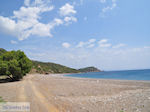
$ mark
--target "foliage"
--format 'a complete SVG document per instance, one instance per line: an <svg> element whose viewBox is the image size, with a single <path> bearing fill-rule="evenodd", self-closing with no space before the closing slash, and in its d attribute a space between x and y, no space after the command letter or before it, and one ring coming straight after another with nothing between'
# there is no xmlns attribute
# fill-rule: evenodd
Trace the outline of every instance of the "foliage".
<svg viewBox="0 0 150 112"><path fill-rule="evenodd" d="M29 72L32 66L32 63L22 51L18 50L19 51L12 51L6 52L0 55L0 75L6 75L10 77L11 79L16 80L22 79L26 74L27 73Z"/></svg>
<svg viewBox="0 0 150 112"><path fill-rule="evenodd" d="M79 71L75 69L64 66L59 64L51 63L47 63L35 61L32 61L33 65L33 69L35 69L37 73L78 73Z"/></svg>
<svg viewBox="0 0 150 112"><path fill-rule="evenodd" d="M0 55L1 55L6 52L8 51L4 50L6 49L0 48Z"/></svg>
<svg viewBox="0 0 150 112"><path fill-rule="evenodd" d="M81 72L100 72L100 70L94 67L85 67L87 68L82 68L78 70Z"/></svg>
<svg viewBox="0 0 150 112"><path fill-rule="evenodd" d="M5 101L1 98L3 97L0 97L0 102L4 102Z"/></svg>

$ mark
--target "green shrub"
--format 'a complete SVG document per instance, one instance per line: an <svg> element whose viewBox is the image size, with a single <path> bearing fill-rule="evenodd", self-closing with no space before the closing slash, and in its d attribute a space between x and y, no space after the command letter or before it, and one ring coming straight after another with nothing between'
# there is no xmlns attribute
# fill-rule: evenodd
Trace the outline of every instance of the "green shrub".
<svg viewBox="0 0 150 112"><path fill-rule="evenodd" d="M1 98L3 97L0 97L0 102L4 102L5 101Z"/></svg>
<svg viewBox="0 0 150 112"><path fill-rule="evenodd" d="M22 51L18 50L19 51L12 51L3 53L0 57L0 75L5 75L9 76L12 80L18 80L24 78L22 77L26 75L26 73L30 72L32 65L32 63Z"/></svg>

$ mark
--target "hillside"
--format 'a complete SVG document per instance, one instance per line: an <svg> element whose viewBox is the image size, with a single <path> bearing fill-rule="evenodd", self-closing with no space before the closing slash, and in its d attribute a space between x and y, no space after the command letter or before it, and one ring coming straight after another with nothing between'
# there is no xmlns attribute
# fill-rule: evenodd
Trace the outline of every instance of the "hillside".
<svg viewBox="0 0 150 112"><path fill-rule="evenodd" d="M1 55L6 52L8 51L4 50L6 49L0 48L0 55Z"/></svg>
<svg viewBox="0 0 150 112"><path fill-rule="evenodd" d="M87 68L82 68L78 70L81 72L100 72L102 71L94 67L85 67Z"/></svg>
<svg viewBox="0 0 150 112"><path fill-rule="evenodd" d="M75 69L68 67L58 64L49 62L45 62L35 61L32 60L32 66L33 64L32 69L30 72L31 73L39 73L43 74L56 73L72 73L87 72L99 72L100 70L94 67L89 67L76 70L78 69ZM8 51L4 50L6 49L0 48L0 55L1 55L6 52Z"/></svg>
<svg viewBox="0 0 150 112"><path fill-rule="evenodd" d="M46 74L51 73L78 73L79 71L75 69L71 68L58 64L48 62L48 63L36 61L32 61L33 65L33 68L31 72L34 73L34 72L37 73L48 73Z"/></svg>

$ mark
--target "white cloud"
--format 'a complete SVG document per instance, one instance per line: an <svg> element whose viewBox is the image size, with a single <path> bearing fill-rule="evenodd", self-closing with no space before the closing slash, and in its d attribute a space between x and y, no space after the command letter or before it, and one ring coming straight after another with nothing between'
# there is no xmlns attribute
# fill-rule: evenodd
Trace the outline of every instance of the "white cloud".
<svg viewBox="0 0 150 112"><path fill-rule="evenodd" d="M35 24L33 28L32 27L32 31L31 29L29 33L33 34L31 35L45 36L51 37L52 36L50 32L51 28L49 24L48 24L39 23Z"/></svg>
<svg viewBox="0 0 150 112"><path fill-rule="evenodd" d="M6 17L0 16L0 26L1 32L7 33L10 34L15 35L16 25L15 21L10 19Z"/></svg>
<svg viewBox="0 0 150 112"><path fill-rule="evenodd" d="M111 48L120 48L126 46L126 44L121 44L123 43L116 45Z"/></svg>
<svg viewBox="0 0 150 112"><path fill-rule="evenodd" d="M111 45L113 44L107 43L108 41L108 39L103 39L99 41L98 40L99 47L104 48L113 46Z"/></svg>
<svg viewBox="0 0 150 112"><path fill-rule="evenodd" d="M65 42L61 44L63 45L62 46L65 48L69 48L70 46L70 44L66 42Z"/></svg>
<svg viewBox="0 0 150 112"><path fill-rule="evenodd" d="M90 48L95 46L94 42L96 42L96 39L90 39L86 42L82 42L82 41L78 43L76 47L79 48L85 47Z"/></svg>
<svg viewBox="0 0 150 112"><path fill-rule="evenodd" d="M11 40L11 42L10 40L11 44L17 44L17 41Z"/></svg>
<svg viewBox="0 0 150 112"><path fill-rule="evenodd" d="M110 10L113 10L117 5L116 0L112 0L112 2L111 6L107 6L102 9L103 14L104 13Z"/></svg>
<svg viewBox="0 0 150 112"><path fill-rule="evenodd" d="M63 21L61 19L55 18L53 24L55 25L59 25L63 24Z"/></svg>
<svg viewBox="0 0 150 112"><path fill-rule="evenodd" d="M92 43L96 41L96 39L91 39L87 42Z"/></svg>
<svg viewBox="0 0 150 112"><path fill-rule="evenodd" d="M59 12L61 16L66 16L71 15L76 13L76 10L74 10L74 6L69 4L70 3L66 3L65 5L61 7Z"/></svg>
<svg viewBox="0 0 150 112"><path fill-rule="evenodd" d="M64 21L68 24L69 24L73 22L77 22L77 18L73 17L74 16L68 17L68 16L64 18Z"/></svg>
<svg viewBox="0 0 150 112"><path fill-rule="evenodd" d="M32 35L36 35L42 37L52 37L52 35L51 31L57 26L64 24L64 22L66 23L70 23L78 21L76 20L78 19L72 16L66 17L65 16L65 20L57 18L55 18L47 23L40 22L41 17L42 18L41 14L44 12L48 12L53 10L54 8L53 4L52 6L50 0L36 0L32 2L29 0L24 0L24 5L26 5L19 8L21 9L13 11L13 16L11 17L6 17L0 16L0 26L1 32L17 37L19 40L23 40L26 39ZM66 5L61 8L60 8L63 14L64 11L64 15L67 15L74 14L77 12L74 10L74 6L71 5L67 3Z"/></svg>
<svg viewBox="0 0 150 112"><path fill-rule="evenodd" d="M30 0L24 0L24 2L25 6L29 6L30 4Z"/></svg>
<svg viewBox="0 0 150 112"><path fill-rule="evenodd" d="M50 23L46 24L39 22L40 17L41 13L45 12L49 12L49 11L53 10L54 7L46 2L40 0L36 0L32 3L30 3L30 0L25 0L24 3L26 7L22 6L19 10L15 11L13 11L13 17L6 17L0 16L0 28L4 30L0 30L5 33L16 37L20 40L23 40L27 38L32 35L44 36L48 36L48 37L52 36L51 33L51 29L55 26L51 26L51 24Z"/></svg>
<svg viewBox="0 0 150 112"><path fill-rule="evenodd" d="M102 44L108 42L108 40L107 39L103 39L97 42L100 44Z"/></svg>
<svg viewBox="0 0 150 112"><path fill-rule="evenodd" d="M111 44L107 43L103 44L101 44L98 46L104 48L111 47Z"/></svg>

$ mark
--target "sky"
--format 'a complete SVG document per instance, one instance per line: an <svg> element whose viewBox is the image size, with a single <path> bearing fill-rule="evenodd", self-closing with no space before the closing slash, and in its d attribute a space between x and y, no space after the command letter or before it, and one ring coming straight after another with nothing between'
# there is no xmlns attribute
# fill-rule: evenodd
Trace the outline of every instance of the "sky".
<svg viewBox="0 0 150 112"><path fill-rule="evenodd" d="M85 67L89 66L93 66L97 67L102 70L118 70L141 69L150 69L150 13L149 0L0 0L0 48L3 48L7 50L20 50L24 51L29 58L33 60L48 62L52 62L62 64L76 69Z"/></svg>

